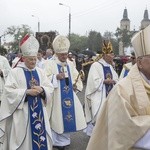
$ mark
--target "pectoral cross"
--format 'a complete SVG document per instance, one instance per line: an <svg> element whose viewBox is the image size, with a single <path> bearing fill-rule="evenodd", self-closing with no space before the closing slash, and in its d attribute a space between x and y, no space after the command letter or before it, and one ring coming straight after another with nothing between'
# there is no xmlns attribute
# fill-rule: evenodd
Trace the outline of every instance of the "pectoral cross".
<svg viewBox="0 0 150 150"><path fill-rule="evenodd" d="M38 81L36 80L32 74L32 70L31 72L31 81L30 79L29 84L31 88L38 85Z"/></svg>

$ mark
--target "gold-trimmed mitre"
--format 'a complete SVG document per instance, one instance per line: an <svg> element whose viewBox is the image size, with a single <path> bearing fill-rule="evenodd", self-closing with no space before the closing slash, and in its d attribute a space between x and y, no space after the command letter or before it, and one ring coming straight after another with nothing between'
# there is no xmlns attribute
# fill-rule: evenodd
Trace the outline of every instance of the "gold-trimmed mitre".
<svg viewBox="0 0 150 150"><path fill-rule="evenodd" d="M56 53L68 53L70 45L70 41L69 41L67 37L66 39L66 37L61 35L57 35L53 41L53 45L52 43L53 47L53 48L55 52Z"/></svg>
<svg viewBox="0 0 150 150"><path fill-rule="evenodd" d="M108 43L104 40L102 49L102 53L107 54L113 53L113 50L112 45L110 41Z"/></svg>

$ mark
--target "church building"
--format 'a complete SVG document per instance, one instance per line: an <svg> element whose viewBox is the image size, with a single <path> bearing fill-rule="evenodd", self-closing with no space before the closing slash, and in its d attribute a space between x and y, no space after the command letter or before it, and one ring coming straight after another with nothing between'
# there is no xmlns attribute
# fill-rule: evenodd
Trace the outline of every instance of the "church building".
<svg viewBox="0 0 150 150"><path fill-rule="evenodd" d="M126 8L125 8L123 13L123 17L120 22L120 29L122 30L126 30L130 32L136 32L135 29L133 30L130 29L130 19L128 17L128 12ZM139 30L143 29L149 25L150 25L150 21L148 13L148 11L146 8L144 12L143 18L140 25ZM123 43L121 40L119 43L119 55L124 55L124 50L125 46L124 48Z"/></svg>

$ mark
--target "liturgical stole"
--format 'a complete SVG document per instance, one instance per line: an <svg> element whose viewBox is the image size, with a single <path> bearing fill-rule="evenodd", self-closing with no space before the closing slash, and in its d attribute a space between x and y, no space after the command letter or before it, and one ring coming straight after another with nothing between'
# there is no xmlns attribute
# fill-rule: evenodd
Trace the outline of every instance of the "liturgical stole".
<svg viewBox="0 0 150 150"><path fill-rule="evenodd" d="M76 125L75 114L74 105L73 88L72 81L69 68L67 64L66 68L67 67L68 76L67 79L64 79L60 80L60 85L61 101L62 111L63 121L64 129L64 133L69 132L75 132L76 130ZM62 71L63 70L61 65L56 65L58 66L58 70L60 74Z"/></svg>
<svg viewBox="0 0 150 150"><path fill-rule="evenodd" d="M111 70L109 66L104 66L104 65L100 63L102 65L104 73L104 79L108 79L106 78L112 79L113 78ZM105 84L106 92L106 96L107 96L113 87L113 85L111 85Z"/></svg>
<svg viewBox="0 0 150 150"><path fill-rule="evenodd" d="M31 133L32 137L32 150L48 150L47 145L46 132L44 118L42 103L42 101L40 95L36 96L27 96L29 110L30 118ZM32 71L27 71L29 70L24 69L25 76L26 78L27 88L29 89L33 86L35 85L38 86L40 82L39 79L38 75L36 70Z"/></svg>

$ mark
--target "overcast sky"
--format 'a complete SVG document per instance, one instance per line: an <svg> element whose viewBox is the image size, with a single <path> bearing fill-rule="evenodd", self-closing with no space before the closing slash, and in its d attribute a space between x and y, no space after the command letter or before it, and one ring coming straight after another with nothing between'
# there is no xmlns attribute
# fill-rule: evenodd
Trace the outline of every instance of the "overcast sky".
<svg viewBox="0 0 150 150"><path fill-rule="evenodd" d="M38 30L38 17L40 22L40 32L47 32L51 30L57 30L60 34L64 35L68 35L69 26L68 28L69 20L69 8L58 4L61 3L70 6L71 10L71 33L74 33L82 35L86 35L89 31L94 30L102 34L107 31L115 32L116 28L120 26L120 21L123 16L123 11L126 6L128 12L128 16L131 22L131 29L135 28L137 31L143 18L144 11L147 7L150 15L150 0L0 0L0 35L2 35L7 28L13 25L18 26L22 24L26 24L31 27L31 30L35 32ZM36 17L32 17L33 14Z"/></svg>

